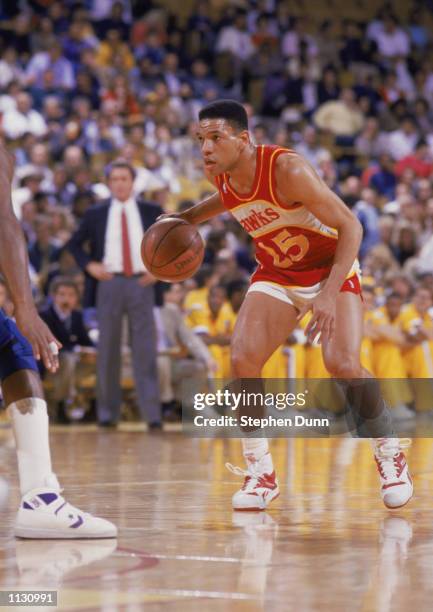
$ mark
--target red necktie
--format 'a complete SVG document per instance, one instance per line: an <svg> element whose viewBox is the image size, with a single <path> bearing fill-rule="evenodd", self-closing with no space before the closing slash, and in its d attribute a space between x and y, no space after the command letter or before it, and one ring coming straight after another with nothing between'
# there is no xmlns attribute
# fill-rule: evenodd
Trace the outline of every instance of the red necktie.
<svg viewBox="0 0 433 612"><path fill-rule="evenodd" d="M133 272L129 235L128 228L127 218L125 209L122 209L121 217L122 235L122 250L123 268L123 272L125 276L132 276Z"/></svg>

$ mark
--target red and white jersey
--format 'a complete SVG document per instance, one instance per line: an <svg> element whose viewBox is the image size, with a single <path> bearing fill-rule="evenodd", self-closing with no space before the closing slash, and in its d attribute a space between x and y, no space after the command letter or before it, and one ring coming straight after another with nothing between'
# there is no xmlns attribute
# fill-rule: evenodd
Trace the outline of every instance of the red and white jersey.
<svg viewBox="0 0 433 612"><path fill-rule="evenodd" d="M230 184L229 176L225 173L215 177L222 202L254 240L258 267L252 276L252 282L265 280L288 286L312 286L329 276L333 262L337 243L338 233L336 229L326 226L300 202L288 205L278 200L275 177L275 166L278 156L284 153L298 155L292 151L272 145L262 145L257 147L257 159L254 183L250 195L238 194Z"/></svg>

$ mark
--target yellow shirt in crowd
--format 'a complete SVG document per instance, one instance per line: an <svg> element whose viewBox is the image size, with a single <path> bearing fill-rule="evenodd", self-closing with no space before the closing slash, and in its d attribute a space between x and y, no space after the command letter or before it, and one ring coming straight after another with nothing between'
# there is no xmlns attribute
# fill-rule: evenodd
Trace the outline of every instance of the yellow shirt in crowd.
<svg viewBox="0 0 433 612"><path fill-rule="evenodd" d="M193 309L186 319L187 324L197 333L205 333L211 336L222 334L231 334L233 331L236 317L228 301L222 305L216 318L214 318L206 300L202 307ZM231 374L230 353L230 346L211 345L207 346L218 367L216 373L214 374L215 378L229 378Z"/></svg>
<svg viewBox="0 0 433 612"><path fill-rule="evenodd" d="M433 341L426 340L402 351L408 376L412 378L433 378ZM421 315L412 303L403 308L400 315L401 327L407 333L416 332L417 327L422 326L427 329L433 329L433 319L428 313Z"/></svg>

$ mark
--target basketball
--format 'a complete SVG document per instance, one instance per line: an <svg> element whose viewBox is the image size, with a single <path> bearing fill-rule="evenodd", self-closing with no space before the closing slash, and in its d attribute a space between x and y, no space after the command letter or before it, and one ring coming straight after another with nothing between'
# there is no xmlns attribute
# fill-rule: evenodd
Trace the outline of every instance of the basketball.
<svg viewBox="0 0 433 612"><path fill-rule="evenodd" d="M178 282L188 279L195 274L202 262L204 254L204 242L195 226L179 218L167 218L153 224L144 234L141 246L141 254L143 262L149 272L161 281Z"/></svg>

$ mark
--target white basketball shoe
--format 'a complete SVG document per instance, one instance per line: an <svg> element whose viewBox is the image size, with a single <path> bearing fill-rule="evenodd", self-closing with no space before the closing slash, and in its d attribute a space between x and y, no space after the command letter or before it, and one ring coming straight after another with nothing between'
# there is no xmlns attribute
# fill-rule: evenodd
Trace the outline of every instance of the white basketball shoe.
<svg viewBox="0 0 433 612"><path fill-rule="evenodd" d="M86 539L117 538L117 528L111 522L84 512L68 503L61 495L57 487L45 487L32 490L22 497L16 520L14 532L16 537L32 539Z"/></svg>
<svg viewBox="0 0 433 612"><path fill-rule="evenodd" d="M408 503L413 494L413 485L405 456L401 449L410 447L411 439L385 438L380 438L373 441L375 449L375 458L380 477L381 489L381 497L386 507L390 509L396 509L401 507Z"/></svg>
<svg viewBox="0 0 433 612"><path fill-rule="evenodd" d="M242 488L235 493L232 498L232 505L234 510L260 511L265 509L271 501L277 498L280 492L269 451L258 460L252 455L246 455L247 469L245 470L226 462L226 466L232 473L245 477Z"/></svg>

